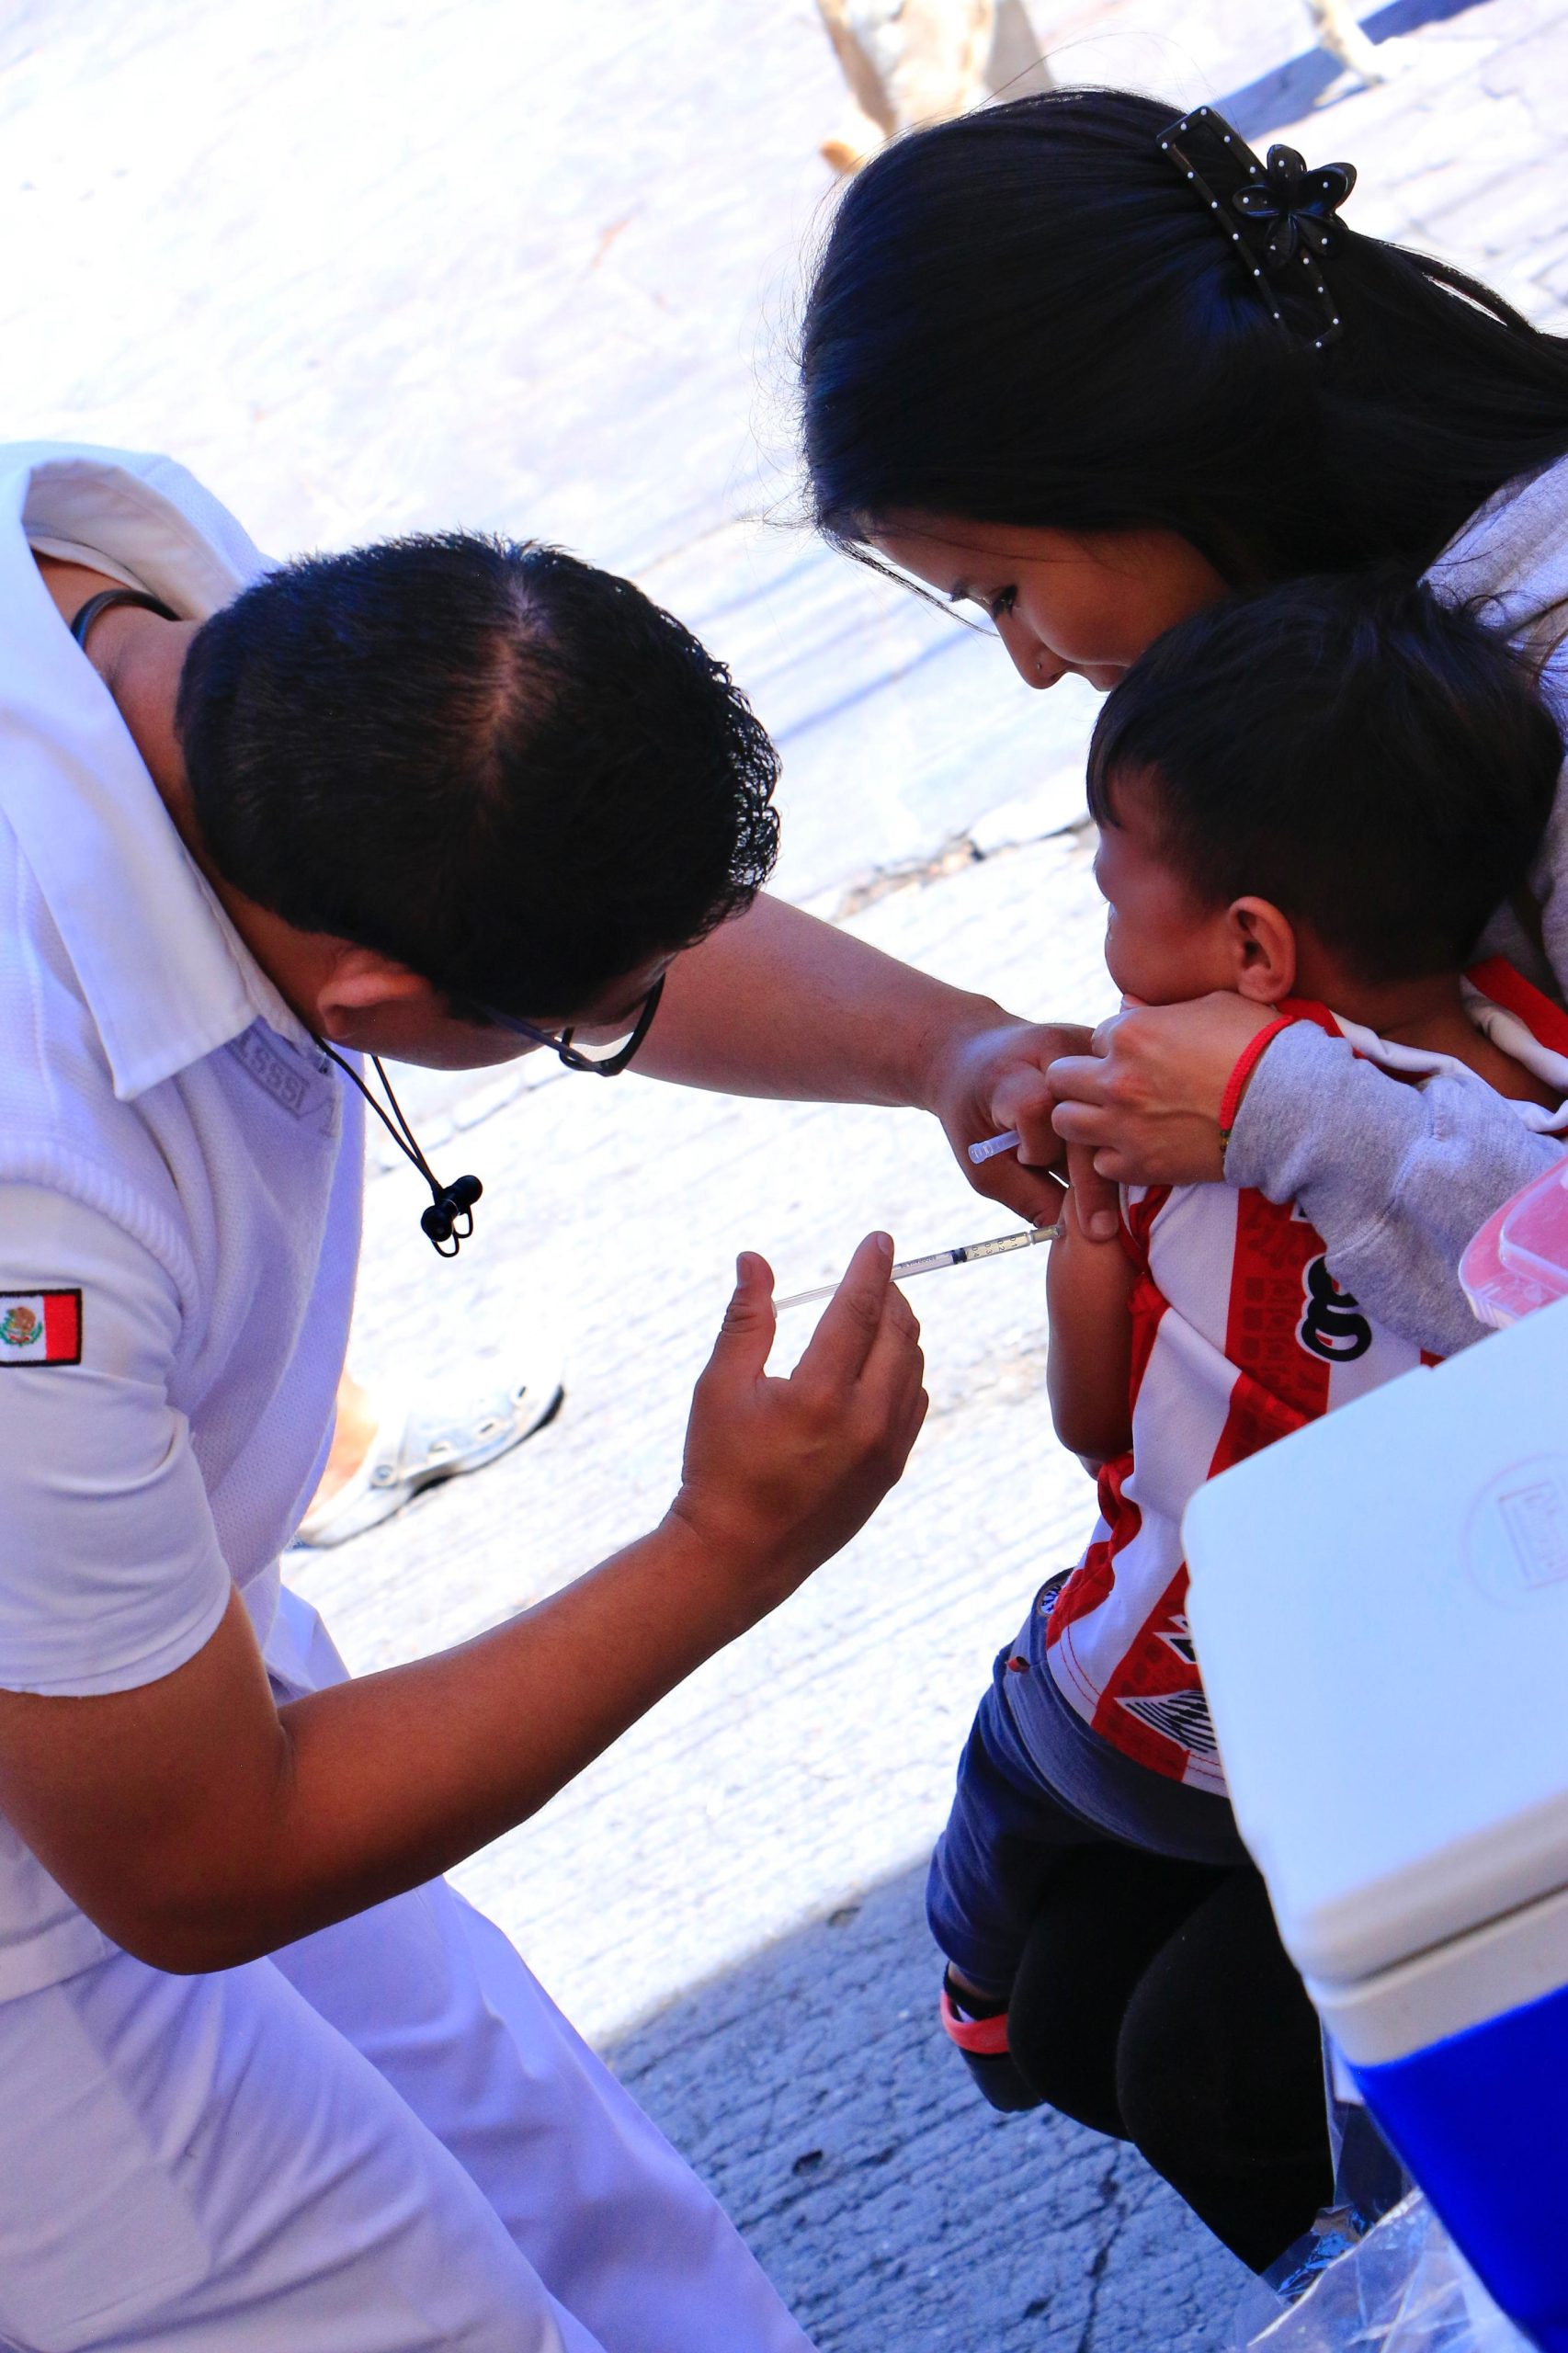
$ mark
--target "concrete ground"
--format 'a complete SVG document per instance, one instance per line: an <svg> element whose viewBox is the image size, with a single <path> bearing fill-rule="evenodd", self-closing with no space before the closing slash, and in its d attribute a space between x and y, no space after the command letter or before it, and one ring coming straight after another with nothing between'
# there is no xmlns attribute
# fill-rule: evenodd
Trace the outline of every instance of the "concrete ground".
<svg viewBox="0 0 1568 2353"><path fill-rule="evenodd" d="M195 466L278 551L454 521L555 538L637 575L731 659L785 750L783 889L903 956L1025 1010L1093 1016L1108 1005L1078 784L1088 692L1030 698L992 643L835 559L790 526L788 357L790 312L829 186L814 151L841 98L810 1L462 0L415 9L387 0L15 0L0 19L0 233L7 257L0 431L169 448ZM827 2353L1010 2353L1021 2347L1221 2347L1241 2273L1136 2158L1070 2126L983 2111L933 2029L934 1965L918 1914L920 1872L988 1660L1043 1574L1071 1560L1092 1514L1082 1475L1053 1444L1040 1393L1043 1267L1030 1256L923 1284L934 1413L905 1483L862 1537L776 1618L698 1675L540 1817L460 1873L720 2192ZM479 1238L454 1267L437 1265L417 1233L418 1185L373 1154L356 1359L381 1382L510 1373L552 1321L570 1346L570 1398L557 1424L506 1462L294 1574L361 1669L460 1640L562 1582L659 1516L674 1485L687 1400L744 1243L767 1250L786 1289L824 1279L872 1223L915 1251L1000 1230L920 1115L750 1104L628 1081L609 1090L528 1063L506 1074L410 1082L427 1151L485 1179ZM1568 76L1563 0L1397 0L1372 18L1394 74L1359 93L1312 52L1298 0L1031 0L1061 78L1115 80L1227 104L1246 134L1357 162L1356 223L1440 251L1490 278L1543 322L1568 298L1557 135Z"/></svg>

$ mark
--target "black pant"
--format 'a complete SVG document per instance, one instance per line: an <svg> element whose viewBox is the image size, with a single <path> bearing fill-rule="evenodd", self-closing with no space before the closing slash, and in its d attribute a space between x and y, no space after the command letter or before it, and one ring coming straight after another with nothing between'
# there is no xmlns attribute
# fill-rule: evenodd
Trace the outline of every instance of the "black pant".
<svg viewBox="0 0 1568 2353"><path fill-rule="evenodd" d="M1097 2131L1132 2142L1224 2244L1254 2269L1263 2269L1308 2227L1332 2190L1318 2020L1279 1941L1260 1876L1249 1866L1219 1867L1176 1860L1109 1841L1066 1855L1051 1872L1014 1986L1008 2012L1010 2050L1028 2081L1051 2106Z"/></svg>

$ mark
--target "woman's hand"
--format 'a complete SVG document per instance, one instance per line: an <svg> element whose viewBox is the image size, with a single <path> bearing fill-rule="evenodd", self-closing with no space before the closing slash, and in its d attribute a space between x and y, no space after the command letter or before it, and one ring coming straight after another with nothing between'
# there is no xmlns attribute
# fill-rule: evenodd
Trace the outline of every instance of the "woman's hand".
<svg viewBox="0 0 1568 2353"><path fill-rule="evenodd" d="M1037 1224L1053 1223L1061 1213L1061 1188L1043 1172L1063 1162L1063 1145L1051 1122L1058 1100L1048 1074L1064 1057L1082 1057L1090 1051L1091 1031L1074 1024L1033 1024L1003 1017L993 1027L965 1033L937 1064L927 1105L941 1121L961 1169L974 1188ZM968 1145L1012 1129L1022 1138L1017 1152L999 1154L977 1168L968 1158Z"/></svg>
<svg viewBox="0 0 1568 2353"><path fill-rule="evenodd" d="M733 1593L740 1621L748 1624L772 1608L857 1533L900 1476L927 1409L918 1322L890 1278L893 1247L886 1235L870 1235L859 1246L794 1372L789 1379L769 1378L765 1370L775 1330L771 1269L754 1253L740 1256L737 1286L708 1367L698 1382L687 1432L681 1486L669 1516L694 1534Z"/></svg>
<svg viewBox="0 0 1568 2353"><path fill-rule="evenodd" d="M1068 1146L1074 1191L1085 1230L1099 1240L1115 1232L1118 1183L1176 1185L1223 1178L1219 1110L1232 1073L1247 1043L1277 1017L1277 1008L1222 991L1181 1005L1133 1007L1106 1020L1094 1031L1087 1052L1070 1053L1051 1063L1047 1081L1055 1101L1052 1126Z"/></svg>

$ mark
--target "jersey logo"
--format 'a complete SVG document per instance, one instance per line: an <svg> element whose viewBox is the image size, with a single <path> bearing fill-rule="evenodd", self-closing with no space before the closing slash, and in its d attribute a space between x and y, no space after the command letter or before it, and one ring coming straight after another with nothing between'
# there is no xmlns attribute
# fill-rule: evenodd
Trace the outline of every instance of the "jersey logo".
<svg viewBox="0 0 1568 2353"><path fill-rule="evenodd" d="M1152 1697L1123 1698L1117 1703L1136 1719L1197 1757L1217 1757L1219 1753L1205 1695L1200 1689L1188 1689Z"/></svg>
<svg viewBox="0 0 1568 2353"><path fill-rule="evenodd" d="M1366 1354L1372 1345L1372 1330L1353 1295L1341 1290L1322 1255L1310 1261L1303 1271L1303 1313L1296 1334L1302 1348L1329 1363L1350 1363Z"/></svg>
<svg viewBox="0 0 1568 2353"><path fill-rule="evenodd" d="M0 1292L0 1367L77 1363L81 1361L82 1293L79 1289L34 1292Z"/></svg>

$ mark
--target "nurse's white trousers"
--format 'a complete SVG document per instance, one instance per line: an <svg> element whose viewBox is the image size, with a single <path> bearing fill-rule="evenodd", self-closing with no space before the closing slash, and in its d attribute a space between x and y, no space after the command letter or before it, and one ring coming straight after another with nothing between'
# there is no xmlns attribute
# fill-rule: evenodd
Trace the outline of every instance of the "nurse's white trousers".
<svg viewBox="0 0 1568 2353"><path fill-rule="evenodd" d="M0 2344L35 2353L810 2353L810 2347L715 2202L554 2007L498 1929L439 1881L260 1961L208 1977L166 1977L122 1953L45 1990L0 2004Z"/></svg>

